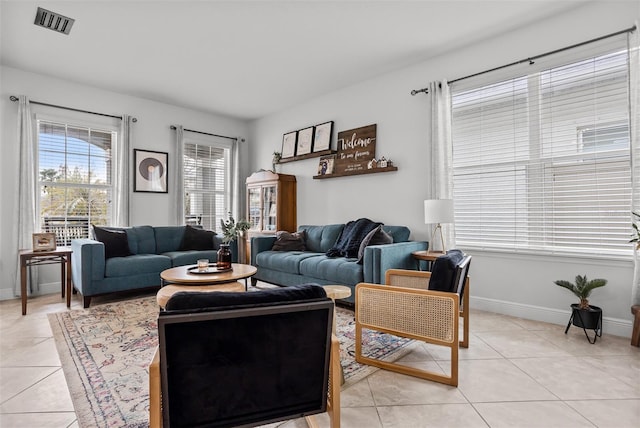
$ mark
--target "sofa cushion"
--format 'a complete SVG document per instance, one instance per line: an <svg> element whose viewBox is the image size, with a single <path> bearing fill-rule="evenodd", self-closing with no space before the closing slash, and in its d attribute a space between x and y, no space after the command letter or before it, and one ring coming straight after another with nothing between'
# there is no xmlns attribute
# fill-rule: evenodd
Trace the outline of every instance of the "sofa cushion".
<svg viewBox="0 0 640 428"><path fill-rule="evenodd" d="M173 251L178 251L182 242L186 226L162 226L158 227L154 227L155 238L156 242L156 253L161 254Z"/></svg>
<svg viewBox="0 0 640 428"><path fill-rule="evenodd" d="M306 251L305 238L306 232L303 230L300 231L295 233L290 233L286 231L280 231L276 232L276 240L273 245L272 248L273 251Z"/></svg>
<svg viewBox="0 0 640 428"><path fill-rule="evenodd" d="M118 257L107 259L105 263L105 277L122 277L133 276L148 273L158 273L158 285L160 285L159 273L172 267L170 258L162 255L148 254L139 254L137 255L131 255L127 257Z"/></svg>
<svg viewBox="0 0 640 428"><path fill-rule="evenodd" d="M388 244L393 243L393 238L390 234L383 230L382 225L380 225L368 233L362 241L359 249L358 254L357 263L362 263L364 255L365 248L370 245L377 245Z"/></svg>
<svg viewBox="0 0 640 428"><path fill-rule="evenodd" d="M322 255L321 253L292 251L287 252L271 251L263 251L258 254L256 258L256 263L258 267L294 274L300 274L299 267L301 261L310 258L314 259Z"/></svg>
<svg viewBox="0 0 640 428"><path fill-rule="evenodd" d="M129 247L133 254L156 254L156 246L154 228L151 226L145 225L143 226L136 226L125 229L128 237Z"/></svg>
<svg viewBox="0 0 640 428"><path fill-rule="evenodd" d="M115 257L125 257L132 254L129 248L127 233L123 229L119 230L112 228L108 229L92 225L94 233L96 239L104 244L105 250L105 258L107 259Z"/></svg>
<svg viewBox="0 0 640 428"><path fill-rule="evenodd" d="M188 224L185 228L182 240L179 249L180 251L189 250L213 250L215 246L214 238L216 234L215 232L207 230L195 228L189 225Z"/></svg>
<svg viewBox="0 0 640 428"><path fill-rule="evenodd" d="M308 225L303 225L298 228L298 230L305 230L306 236L305 244L307 251L320 253L324 253L330 249L336 242L342 231L344 224L333 224L329 225L320 226Z"/></svg>
<svg viewBox="0 0 640 428"><path fill-rule="evenodd" d="M349 284L353 285L364 281L363 265L357 263L355 258L330 258L323 254L317 257L309 258L300 261L299 268L299 273L307 277L316 278L331 282L337 284Z"/></svg>
<svg viewBox="0 0 640 428"><path fill-rule="evenodd" d="M183 251L168 252L161 254L170 258L173 267L177 266L181 266L193 264L195 265L198 259L208 259L210 263L215 263L217 260L217 250L198 251L194 250L189 250Z"/></svg>

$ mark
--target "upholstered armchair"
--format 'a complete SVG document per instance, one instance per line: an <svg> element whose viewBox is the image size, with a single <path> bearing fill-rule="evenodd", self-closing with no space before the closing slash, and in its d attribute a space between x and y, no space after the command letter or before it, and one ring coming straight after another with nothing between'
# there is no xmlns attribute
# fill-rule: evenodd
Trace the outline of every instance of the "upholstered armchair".
<svg viewBox="0 0 640 428"><path fill-rule="evenodd" d="M340 424L340 380L339 343L332 331L334 305L321 286L303 285L255 292L177 293L167 302L166 311L160 312L158 319L159 347L149 368L150 384L150 427L190 426L223 427L260 425L304 416L311 427L317 426L312 415L328 411L331 426L338 428Z"/></svg>
<svg viewBox="0 0 640 428"><path fill-rule="evenodd" d="M438 258L434 264L432 272L427 272L391 269L386 272L386 285L359 283L356 288L355 306L356 334L356 361L405 374L456 386L458 382L458 346L468 347L469 311L469 281L468 274L471 257L463 254L457 250L453 250ZM449 375L375 359L364 355L362 347L362 329L368 329L417 340L449 348L451 359ZM459 341L459 320L461 316L463 320L463 340Z"/></svg>

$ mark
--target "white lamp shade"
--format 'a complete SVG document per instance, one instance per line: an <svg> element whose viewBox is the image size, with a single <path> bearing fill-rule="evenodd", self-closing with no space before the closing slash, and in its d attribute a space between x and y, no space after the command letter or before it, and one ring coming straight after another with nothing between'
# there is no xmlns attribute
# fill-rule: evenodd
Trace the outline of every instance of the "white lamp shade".
<svg viewBox="0 0 640 428"><path fill-rule="evenodd" d="M452 199L441 199L437 200L424 200L424 208L425 224L448 223L453 223L454 219L454 207Z"/></svg>

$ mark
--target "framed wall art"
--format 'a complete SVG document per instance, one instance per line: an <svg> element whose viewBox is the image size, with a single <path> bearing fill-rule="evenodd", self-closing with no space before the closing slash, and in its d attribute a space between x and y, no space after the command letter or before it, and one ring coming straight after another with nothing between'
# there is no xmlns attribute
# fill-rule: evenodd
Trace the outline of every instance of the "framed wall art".
<svg viewBox="0 0 640 428"><path fill-rule="evenodd" d="M318 152L330 149L331 145L331 141L333 126L334 121L330 121L325 123L315 126L314 140L313 145L313 151Z"/></svg>
<svg viewBox="0 0 640 428"><path fill-rule="evenodd" d="M168 153L144 150L134 149L134 192L168 193Z"/></svg>
<svg viewBox="0 0 640 428"><path fill-rule="evenodd" d="M53 233L32 233L32 239L33 251L53 251L57 249L56 242L56 235Z"/></svg>
<svg viewBox="0 0 640 428"><path fill-rule="evenodd" d="M297 142L296 156L311 153L313 143L314 127L312 126L298 131Z"/></svg>
<svg viewBox="0 0 640 428"><path fill-rule="evenodd" d="M322 156L319 160L318 171L318 175L328 175L333 173L334 167L334 163L336 155L330 155L326 156Z"/></svg>
<svg viewBox="0 0 640 428"><path fill-rule="evenodd" d="M293 131L283 135L283 139L281 155L281 159L289 158L295 156L297 136L297 131Z"/></svg>

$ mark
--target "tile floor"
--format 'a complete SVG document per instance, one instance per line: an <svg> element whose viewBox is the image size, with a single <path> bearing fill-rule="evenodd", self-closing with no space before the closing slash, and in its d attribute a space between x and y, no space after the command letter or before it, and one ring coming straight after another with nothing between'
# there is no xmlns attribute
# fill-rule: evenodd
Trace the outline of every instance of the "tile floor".
<svg viewBox="0 0 640 428"><path fill-rule="evenodd" d="M630 346L630 340L605 334L594 346L588 343L582 331L574 327L565 335L563 326L531 321L497 314L471 310L470 348L460 350L459 384L456 388L381 370L342 391L342 428L491 427L618 427L640 427L640 348ZM0 301L0 428L78 427L72 403L49 326L47 313L66 310L63 300L56 294L29 299L27 316L20 316L20 300ZM407 364L448 370L447 353L427 344L416 344L403 359ZM301 419L278 425L289 428L306 426ZM81 309L80 299L74 296L72 309ZM328 418L320 414L320 426L327 426ZM91 306L109 301L96 299Z"/></svg>

